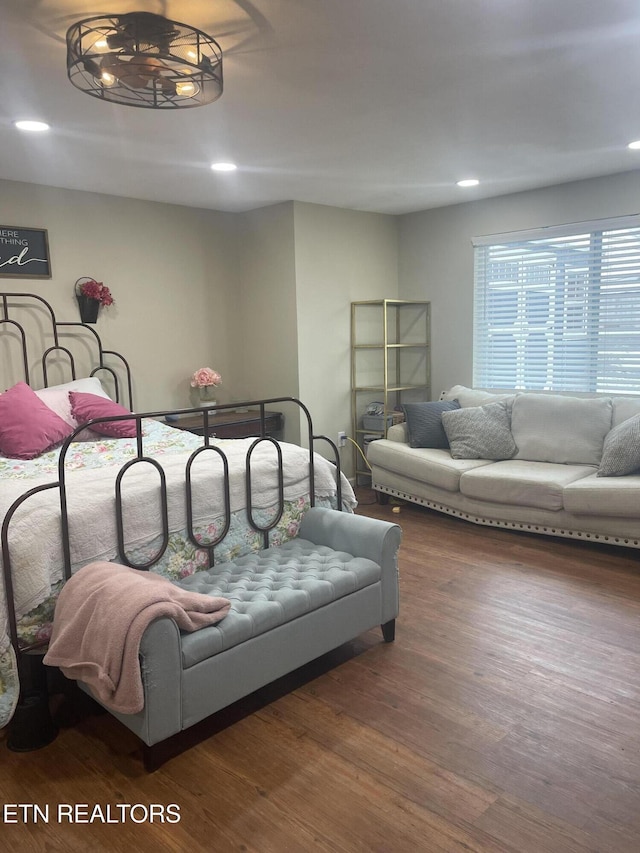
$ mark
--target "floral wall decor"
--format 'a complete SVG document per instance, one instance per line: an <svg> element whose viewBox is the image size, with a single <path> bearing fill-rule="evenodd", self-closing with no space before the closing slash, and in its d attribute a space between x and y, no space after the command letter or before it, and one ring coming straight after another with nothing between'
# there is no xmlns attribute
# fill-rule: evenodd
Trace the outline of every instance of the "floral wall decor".
<svg viewBox="0 0 640 853"><path fill-rule="evenodd" d="M108 287L101 282L89 277L82 277L77 280L75 284L75 292L79 307L82 323L95 323L101 306L107 307L115 303L115 301Z"/></svg>

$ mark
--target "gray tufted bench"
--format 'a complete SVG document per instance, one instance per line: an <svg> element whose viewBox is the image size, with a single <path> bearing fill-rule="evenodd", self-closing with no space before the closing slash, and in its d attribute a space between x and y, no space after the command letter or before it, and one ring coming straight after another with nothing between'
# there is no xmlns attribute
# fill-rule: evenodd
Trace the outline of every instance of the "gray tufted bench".
<svg viewBox="0 0 640 853"><path fill-rule="evenodd" d="M399 525L328 509L312 508L304 517L297 537L289 542L219 565L176 582L180 587L211 595L221 595L233 601L231 612L218 624L183 635L172 620L161 618L150 625L142 638L140 657L145 698L144 710L134 715L113 714L145 742L145 764L150 770L159 765L152 747L263 686L380 624L386 642L393 640L398 606L397 554L401 533Z"/></svg>

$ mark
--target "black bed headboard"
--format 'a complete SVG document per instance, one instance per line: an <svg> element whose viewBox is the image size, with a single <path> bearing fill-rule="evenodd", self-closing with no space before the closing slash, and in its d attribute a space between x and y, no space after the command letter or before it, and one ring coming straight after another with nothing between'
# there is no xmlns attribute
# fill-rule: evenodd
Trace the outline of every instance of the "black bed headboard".
<svg viewBox="0 0 640 853"><path fill-rule="evenodd" d="M129 408L133 410L133 393L130 367L125 358L118 352L104 348L99 335L93 327L82 322L58 321L51 305L38 294L14 292L0 292L0 340L3 346L0 352L0 384L3 389L21 379L34 387L46 387L52 383L50 379L52 367L65 375L60 381L77 379L77 358L72 347L79 351L82 358L82 376L108 376L113 386L113 396L120 402L124 396Z"/></svg>

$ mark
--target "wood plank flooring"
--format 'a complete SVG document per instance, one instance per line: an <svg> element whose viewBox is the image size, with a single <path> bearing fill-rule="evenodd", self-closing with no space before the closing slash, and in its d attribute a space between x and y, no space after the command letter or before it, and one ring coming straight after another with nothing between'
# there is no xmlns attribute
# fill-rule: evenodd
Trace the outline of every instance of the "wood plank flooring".
<svg viewBox="0 0 640 853"><path fill-rule="evenodd" d="M401 611L394 644L385 644L375 630L219 715L206 725L212 736L149 775L143 771L136 739L108 715L91 716L61 731L54 743L36 753L14 754L0 742L0 806L27 802L50 807L50 821L6 823L0 810L0 851L247 851L255 853L294 851L424 853L637 853L640 849L640 554L584 543L550 539L475 526L406 504L399 511L369 503L372 494L362 491L360 512L400 523L404 532L400 561ZM57 804L118 805L178 804L181 822L68 823L56 821Z"/></svg>

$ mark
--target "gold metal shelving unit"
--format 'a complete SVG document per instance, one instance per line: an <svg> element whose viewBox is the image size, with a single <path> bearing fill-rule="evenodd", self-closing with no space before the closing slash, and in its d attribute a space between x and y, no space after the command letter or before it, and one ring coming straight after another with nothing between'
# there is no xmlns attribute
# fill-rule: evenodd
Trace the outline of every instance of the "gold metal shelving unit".
<svg viewBox="0 0 640 853"><path fill-rule="evenodd" d="M431 395L430 344L430 303L426 301L382 300L351 302L351 372L353 437L365 454L369 440L385 437L389 426L393 423L395 408L406 402L429 400ZM370 475L361 456L354 447L356 483ZM367 406L375 402L379 403L382 414L378 417L367 415Z"/></svg>

